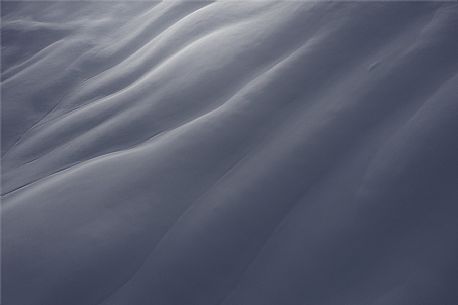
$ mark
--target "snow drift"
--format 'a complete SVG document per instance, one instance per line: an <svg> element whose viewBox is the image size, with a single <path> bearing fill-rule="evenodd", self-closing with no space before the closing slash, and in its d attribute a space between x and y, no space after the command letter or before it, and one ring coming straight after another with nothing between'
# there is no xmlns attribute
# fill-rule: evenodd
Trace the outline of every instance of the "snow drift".
<svg viewBox="0 0 458 305"><path fill-rule="evenodd" d="M2 8L2 300L4 305L345 305L458 305L458 246L456 242L458 229L458 4L451 2L306 2L299 1L143 2L13 2L3 1Z"/></svg>

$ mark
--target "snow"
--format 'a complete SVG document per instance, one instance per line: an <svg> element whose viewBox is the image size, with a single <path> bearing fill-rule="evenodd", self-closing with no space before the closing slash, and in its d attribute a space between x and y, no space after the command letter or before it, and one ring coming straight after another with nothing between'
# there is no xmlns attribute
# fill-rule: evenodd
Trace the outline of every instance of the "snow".
<svg viewBox="0 0 458 305"><path fill-rule="evenodd" d="M450 305L458 303L457 243L458 218L458 141L458 5L452 2L171 1L157 2L106 1L36 2L3 1L2 10L2 300L4 305L217 305L393 305Z"/></svg>

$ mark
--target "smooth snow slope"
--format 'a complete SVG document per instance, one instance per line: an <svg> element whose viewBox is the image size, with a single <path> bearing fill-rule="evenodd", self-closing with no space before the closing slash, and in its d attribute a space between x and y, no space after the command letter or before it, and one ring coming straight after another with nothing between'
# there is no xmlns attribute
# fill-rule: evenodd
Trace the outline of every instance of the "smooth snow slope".
<svg viewBox="0 0 458 305"><path fill-rule="evenodd" d="M309 2L302 1L140 2L72 1L68 2L2 1L2 305L454 305L458 303L458 9L457 2Z"/></svg>

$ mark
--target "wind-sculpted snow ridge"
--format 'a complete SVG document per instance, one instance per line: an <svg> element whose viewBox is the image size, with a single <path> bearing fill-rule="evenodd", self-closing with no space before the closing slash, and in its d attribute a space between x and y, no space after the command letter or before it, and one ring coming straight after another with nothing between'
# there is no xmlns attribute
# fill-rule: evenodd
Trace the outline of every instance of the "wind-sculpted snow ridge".
<svg viewBox="0 0 458 305"><path fill-rule="evenodd" d="M75 1L65 2L2 2L2 305L458 305L458 46L458 5L454 2L308 2L304 1L136 2Z"/></svg>

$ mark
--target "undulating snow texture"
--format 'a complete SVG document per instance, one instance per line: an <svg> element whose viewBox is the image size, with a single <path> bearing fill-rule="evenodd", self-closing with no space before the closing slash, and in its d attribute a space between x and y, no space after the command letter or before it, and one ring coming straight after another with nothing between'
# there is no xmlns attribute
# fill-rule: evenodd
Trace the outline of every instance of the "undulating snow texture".
<svg viewBox="0 0 458 305"><path fill-rule="evenodd" d="M2 1L2 302L8 305L458 305L458 68L458 7L456 2L309 2L303 1L127 2L18 2Z"/></svg>

